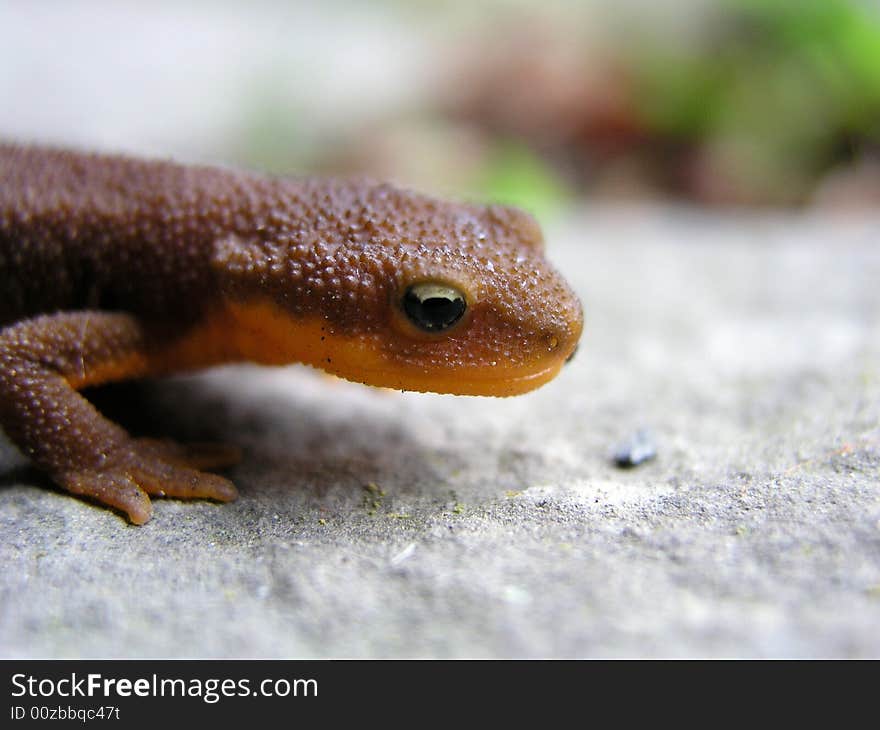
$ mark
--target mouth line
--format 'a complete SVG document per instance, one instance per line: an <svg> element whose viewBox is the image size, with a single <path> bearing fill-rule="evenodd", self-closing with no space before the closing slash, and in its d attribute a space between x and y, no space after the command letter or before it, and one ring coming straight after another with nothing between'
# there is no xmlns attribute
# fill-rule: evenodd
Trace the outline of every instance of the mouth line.
<svg viewBox="0 0 880 730"><path fill-rule="evenodd" d="M388 387L407 391L428 392L443 394L484 396L502 396L522 394L533 390L554 378L564 365L563 360L551 364L539 370L516 374L506 374L495 372L489 374L452 372L437 374L412 373L392 368L386 369L356 368L345 372L341 369L333 373L345 379L381 387Z"/></svg>
<svg viewBox="0 0 880 730"><path fill-rule="evenodd" d="M291 321L291 316L271 301L257 300L230 303L215 324L220 340L230 328L234 336L230 348L242 359L270 365L279 365L300 362L348 380L374 386L414 391L481 396L508 396L521 394L533 390L554 378L561 369L570 350L561 347L542 353L526 362L511 363L501 359L495 366L487 363L456 366L438 357L439 368L432 367L431 353L426 353L423 361L398 359L387 351L380 335L363 336L328 333L326 319L307 316Z"/></svg>

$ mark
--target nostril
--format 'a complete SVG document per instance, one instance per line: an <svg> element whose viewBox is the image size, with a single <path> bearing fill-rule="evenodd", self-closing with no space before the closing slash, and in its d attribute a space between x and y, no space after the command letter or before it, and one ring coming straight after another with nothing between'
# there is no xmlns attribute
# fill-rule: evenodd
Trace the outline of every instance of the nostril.
<svg viewBox="0 0 880 730"><path fill-rule="evenodd" d="M566 358L565 363L566 364L570 363L574 358L577 353L579 348L579 344L578 344L569 356Z"/></svg>

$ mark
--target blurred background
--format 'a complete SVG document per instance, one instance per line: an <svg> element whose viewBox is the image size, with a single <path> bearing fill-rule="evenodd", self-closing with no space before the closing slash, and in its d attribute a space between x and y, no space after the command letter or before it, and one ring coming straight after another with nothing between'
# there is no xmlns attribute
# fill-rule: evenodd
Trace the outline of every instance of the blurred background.
<svg viewBox="0 0 880 730"><path fill-rule="evenodd" d="M202 2L198 0L35 2L0 0L0 137L237 165L286 173L365 173L433 193L522 204L544 219L583 199L670 200L705 206L860 209L880 203L880 11L875 3L858 0L509 0L430 2L426 0Z"/></svg>

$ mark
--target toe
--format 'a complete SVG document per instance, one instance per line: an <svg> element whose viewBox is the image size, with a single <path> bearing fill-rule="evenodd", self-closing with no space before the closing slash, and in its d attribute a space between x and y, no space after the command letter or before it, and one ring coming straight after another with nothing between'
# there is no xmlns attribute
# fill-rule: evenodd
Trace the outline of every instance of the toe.
<svg viewBox="0 0 880 730"><path fill-rule="evenodd" d="M144 491L150 495L183 499L210 499L222 502L234 501L239 495L233 483L220 476L188 468L175 466L156 460L131 465L128 470L131 476Z"/></svg>
<svg viewBox="0 0 880 730"><path fill-rule="evenodd" d="M149 497L134 480L123 474L89 471L54 474L54 481L71 493L94 499L98 502L123 512L133 524L142 525L150 519L152 512L152 507Z"/></svg>
<svg viewBox="0 0 880 730"><path fill-rule="evenodd" d="M241 449L233 445L218 443L196 443L182 444L169 439L158 439L142 438L137 440L137 446L140 451L154 454L158 458L167 463L177 466L200 470L213 470L227 468L240 462L242 457Z"/></svg>

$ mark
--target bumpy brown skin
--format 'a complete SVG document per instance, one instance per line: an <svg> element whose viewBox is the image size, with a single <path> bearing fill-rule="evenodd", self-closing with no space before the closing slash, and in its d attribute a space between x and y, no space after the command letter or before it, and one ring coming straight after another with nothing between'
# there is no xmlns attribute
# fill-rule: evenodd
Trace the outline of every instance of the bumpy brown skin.
<svg viewBox="0 0 880 730"><path fill-rule="evenodd" d="M236 458L232 449L188 448L166 441L133 440L123 429L103 418L76 390L90 385L249 360L269 364L305 362L354 381L403 389L481 395L510 395L530 390L553 378L575 347L582 328L582 310L575 295L544 258L540 231L532 218L516 209L447 203L372 182L331 179L278 179L225 170L0 144L0 424L10 439L61 487L123 511L137 525L151 517L149 495L232 500L236 489L227 479L198 470L224 466ZM454 286L468 302L464 317L447 331L428 334L409 321L400 303L406 288L422 281Z"/></svg>

